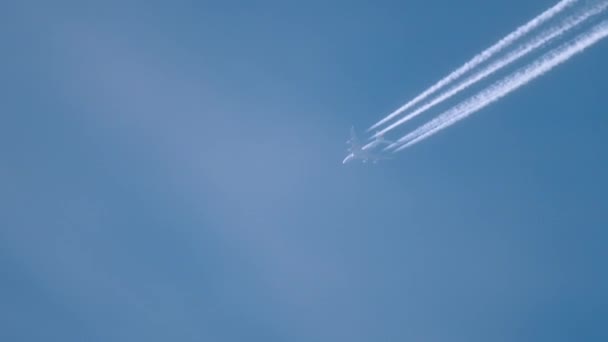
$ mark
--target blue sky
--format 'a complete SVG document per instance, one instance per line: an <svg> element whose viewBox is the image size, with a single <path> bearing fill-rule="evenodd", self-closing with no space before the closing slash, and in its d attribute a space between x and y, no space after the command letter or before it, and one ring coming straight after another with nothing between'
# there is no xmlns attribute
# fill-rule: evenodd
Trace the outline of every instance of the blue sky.
<svg viewBox="0 0 608 342"><path fill-rule="evenodd" d="M454 127L379 165L341 165L350 124L362 131L504 35L555 3L551 1L411 1L208 2L202 1L6 2L0 14L2 114L0 118L1 193L0 266L0 339L10 341L430 341L605 341L608 312L607 231L608 156L605 152L608 136L604 77L608 72L608 43L602 42L536 81Z"/></svg>

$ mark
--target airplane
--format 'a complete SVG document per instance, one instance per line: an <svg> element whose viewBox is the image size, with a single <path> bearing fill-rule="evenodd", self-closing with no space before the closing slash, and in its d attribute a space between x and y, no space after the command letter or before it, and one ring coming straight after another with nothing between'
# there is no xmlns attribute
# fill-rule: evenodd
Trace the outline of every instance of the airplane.
<svg viewBox="0 0 608 342"><path fill-rule="evenodd" d="M345 142L351 146L346 150L350 152L343 161L343 165L353 160L358 159L362 160L363 164L369 161L376 163L380 160L392 159L391 158L370 153L370 150L379 145L383 143L387 144L391 144L393 143L387 140L381 135L371 142L364 146L360 144L355 131L354 126L352 126L350 132L350 138Z"/></svg>

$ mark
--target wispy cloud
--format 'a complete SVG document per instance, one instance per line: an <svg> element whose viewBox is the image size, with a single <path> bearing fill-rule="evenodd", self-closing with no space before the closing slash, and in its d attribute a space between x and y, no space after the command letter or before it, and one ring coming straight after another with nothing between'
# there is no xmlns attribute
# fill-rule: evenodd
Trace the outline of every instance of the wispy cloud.
<svg viewBox="0 0 608 342"><path fill-rule="evenodd" d="M572 57L590 47L608 35L608 19L604 21L572 40L552 50L541 57L534 62L497 82L471 98L447 111L409 134L399 139L398 143L404 143L394 152L402 150L419 142L431 136L463 119L498 100L540 76L545 74Z"/></svg>

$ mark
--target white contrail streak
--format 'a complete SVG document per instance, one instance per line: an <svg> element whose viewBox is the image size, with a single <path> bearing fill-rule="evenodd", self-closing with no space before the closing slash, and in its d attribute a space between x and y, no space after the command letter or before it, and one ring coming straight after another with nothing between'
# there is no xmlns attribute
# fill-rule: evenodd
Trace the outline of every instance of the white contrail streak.
<svg viewBox="0 0 608 342"><path fill-rule="evenodd" d="M438 117L400 139L397 143L392 145L394 147L401 143L405 143L394 152L399 151L415 144L450 126L498 100L538 77L543 75L572 57L590 47L602 39L608 37L608 19L599 24L571 41L560 46L544 55L534 62L491 86L457 106L445 112Z"/></svg>
<svg viewBox="0 0 608 342"><path fill-rule="evenodd" d="M541 47L560 37L586 20L591 17L599 14L605 10L608 6L608 2L604 2L586 11L574 16L569 17L562 22L559 26L546 30L529 42L522 45L506 56L491 64L454 87L397 121L372 136L374 138L387 132L403 124L438 104L446 100L496 72Z"/></svg>
<svg viewBox="0 0 608 342"><path fill-rule="evenodd" d="M562 0L555 5L530 21L503 38L495 44L475 56L469 61L407 103L391 113L386 117L370 127L367 131L370 131L390 120L437 91L448 84L452 82L467 72L471 70L520 38L552 18L564 10L579 0Z"/></svg>

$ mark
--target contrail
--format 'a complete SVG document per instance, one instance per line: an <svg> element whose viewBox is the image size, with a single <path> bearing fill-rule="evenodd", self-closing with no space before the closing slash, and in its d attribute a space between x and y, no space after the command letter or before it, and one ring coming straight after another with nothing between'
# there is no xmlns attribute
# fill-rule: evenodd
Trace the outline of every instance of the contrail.
<svg viewBox="0 0 608 342"><path fill-rule="evenodd" d="M589 18L599 14L605 10L608 6L608 2L604 2L592 8L575 16L569 17L559 26L546 30L531 41L524 44L511 53L486 67L477 73L468 78L456 86L397 121L373 135L372 138L379 136L403 124L438 104L448 99L471 86L537 49L556 39L582 23Z"/></svg>
<svg viewBox="0 0 608 342"><path fill-rule="evenodd" d="M608 35L608 20L604 20L593 28L570 41L547 53L534 62L491 86L457 106L445 112L433 120L400 139L397 143L392 145L394 147L401 143L407 142L398 148L395 152L402 150L423 140L450 126L498 100L538 77L543 75L572 57L590 47Z"/></svg>
<svg viewBox="0 0 608 342"><path fill-rule="evenodd" d="M555 5L530 21L503 38L495 44L475 56L463 65L410 101L390 114L386 117L370 127L367 131L370 131L390 120L424 99L435 92L485 61L506 47L510 45L515 41L549 20L564 10L579 0L562 0Z"/></svg>

